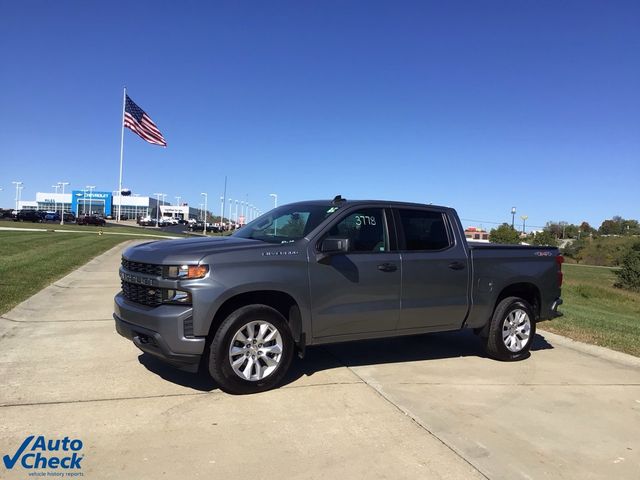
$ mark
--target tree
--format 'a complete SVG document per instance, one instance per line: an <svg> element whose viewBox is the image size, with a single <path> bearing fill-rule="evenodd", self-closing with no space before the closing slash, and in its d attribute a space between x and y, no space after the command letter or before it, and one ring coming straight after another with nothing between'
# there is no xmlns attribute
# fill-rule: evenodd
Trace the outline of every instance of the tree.
<svg viewBox="0 0 640 480"><path fill-rule="evenodd" d="M531 240L533 245L544 246L558 246L558 242L555 236L549 231L544 230L541 232L537 232L532 236Z"/></svg>
<svg viewBox="0 0 640 480"><path fill-rule="evenodd" d="M622 267L615 273L618 277L618 282L614 285L618 287L640 292L640 242L634 244L628 253L624 257L622 261Z"/></svg>
<svg viewBox="0 0 640 480"><path fill-rule="evenodd" d="M580 232L580 237L586 236L590 236L598 232L597 231L597 230L592 227L591 226L588 222L584 221L583 221L580 226L579 228Z"/></svg>
<svg viewBox="0 0 640 480"><path fill-rule="evenodd" d="M517 231L507 223L503 223L503 224L496 228L491 230L489 236L489 241L493 243L510 244L516 244L520 243L520 235L518 231Z"/></svg>

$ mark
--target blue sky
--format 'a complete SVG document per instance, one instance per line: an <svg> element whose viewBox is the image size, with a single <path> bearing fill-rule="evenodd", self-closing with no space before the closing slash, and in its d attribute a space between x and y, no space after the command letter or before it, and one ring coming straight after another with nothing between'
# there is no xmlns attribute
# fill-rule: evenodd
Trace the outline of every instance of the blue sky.
<svg viewBox="0 0 640 480"><path fill-rule="evenodd" d="M107 192L117 188L123 86L156 123L169 143L166 149L150 145L126 130L124 184L140 195L161 191L198 205L203 190L214 200L222 194L224 174L229 176L228 194L267 210L272 203L268 193L277 192L281 203L314 198L330 198L339 193L348 198L378 198L444 204L456 207L462 218L492 222L510 221L511 206L529 217L527 225L543 225L547 220L588 221L595 225L615 214L639 219L640 128L640 3L636 1L486 1L450 2L298 1L0 2L0 54L3 62L0 82L0 206L14 206L13 180L24 181L23 199L34 199L36 191L51 191L51 184L65 179L77 189L90 183Z"/></svg>

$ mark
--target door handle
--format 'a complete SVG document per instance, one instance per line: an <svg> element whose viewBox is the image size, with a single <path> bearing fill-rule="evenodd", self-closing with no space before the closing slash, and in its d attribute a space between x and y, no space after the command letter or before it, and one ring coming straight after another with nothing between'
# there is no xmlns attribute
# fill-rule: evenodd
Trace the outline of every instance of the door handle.
<svg viewBox="0 0 640 480"><path fill-rule="evenodd" d="M448 265L449 268L455 270L461 270L465 268L465 264L461 262L456 262L453 262Z"/></svg>
<svg viewBox="0 0 640 480"><path fill-rule="evenodd" d="M379 264L377 267L379 271L386 272L393 272L397 270L397 266L395 264L389 263L382 263L384 264Z"/></svg>

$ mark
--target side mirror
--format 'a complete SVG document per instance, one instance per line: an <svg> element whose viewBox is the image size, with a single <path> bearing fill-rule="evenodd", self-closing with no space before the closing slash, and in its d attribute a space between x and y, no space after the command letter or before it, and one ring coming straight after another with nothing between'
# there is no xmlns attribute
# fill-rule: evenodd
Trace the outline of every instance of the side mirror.
<svg viewBox="0 0 640 480"><path fill-rule="evenodd" d="M321 252L330 254L333 253L347 253L350 249L350 240L347 238L327 238L322 241L320 248Z"/></svg>

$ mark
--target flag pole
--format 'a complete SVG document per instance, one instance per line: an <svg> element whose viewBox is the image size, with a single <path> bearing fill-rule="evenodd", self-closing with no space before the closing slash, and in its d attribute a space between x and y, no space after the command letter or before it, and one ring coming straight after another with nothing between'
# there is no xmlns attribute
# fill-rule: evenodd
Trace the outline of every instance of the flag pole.
<svg viewBox="0 0 640 480"><path fill-rule="evenodd" d="M123 165L124 139L124 120L126 101L126 85L123 90L123 105L122 109L121 130L121 146L120 153L119 176L118 203L117 214L117 221L119 224L121 217L121 205L122 187Z"/></svg>

